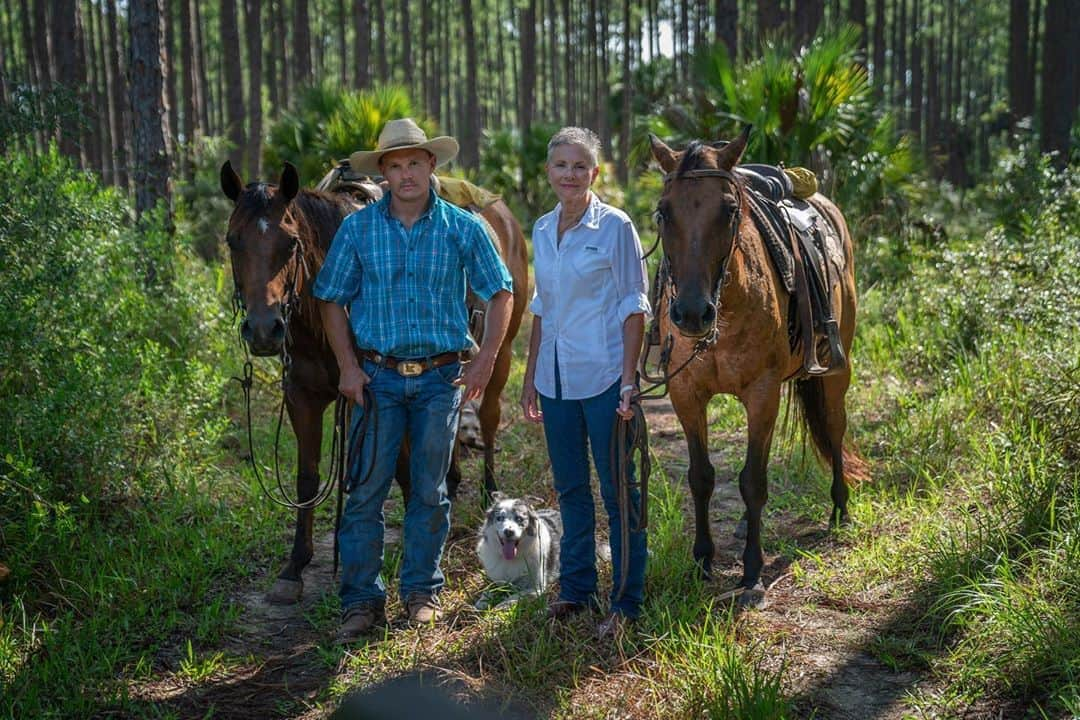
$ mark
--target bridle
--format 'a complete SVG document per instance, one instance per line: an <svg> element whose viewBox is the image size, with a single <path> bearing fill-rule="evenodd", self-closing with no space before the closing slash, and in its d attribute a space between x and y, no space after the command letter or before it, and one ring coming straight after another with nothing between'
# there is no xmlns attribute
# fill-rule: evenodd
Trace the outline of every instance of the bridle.
<svg viewBox="0 0 1080 720"><path fill-rule="evenodd" d="M721 272L714 283L711 299L716 311L716 318L720 318L720 296L729 279L729 270L736 246L740 243L741 235L740 231L742 208L741 188L740 181L733 172L722 169L705 168L664 174L663 180L666 190L673 182L686 179L719 178L729 181L734 187L739 198L731 217L731 234L732 240L722 264ZM668 312L678 295L678 282L666 252L662 251L661 262L665 269L665 276L672 286ZM656 216L659 222L658 239L663 236L663 224L664 216L658 204L656 211ZM710 333L715 338L717 328L714 319L714 325Z"/></svg>

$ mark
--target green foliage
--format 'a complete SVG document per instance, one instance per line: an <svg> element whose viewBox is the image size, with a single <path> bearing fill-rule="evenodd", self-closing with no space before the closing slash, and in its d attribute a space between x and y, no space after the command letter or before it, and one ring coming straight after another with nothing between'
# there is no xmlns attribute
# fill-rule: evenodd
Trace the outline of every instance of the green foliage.
<svg viewBox="0 0 1080 720"><path fill-rule="evenodd" d="M407 91L397 86L380 87L370 90L345 90L328 81L304 90L295 110L284 112L269 130L269 138L264 148L263 165L271 172L279 172L284 162L289 161L298 167L302 184L309 185L319 180L338 161L346 158L354 151L374 148L383 125L392 118L413 117L429 136L436 134L434 123L417 115Z"/></svg>
<svg viewBox="0 0 1080 720"><path fill-rule="evenodd" d="M0 299L10 311L0 316L0 425L6 429L0 442L0 557L12 572L0 589L0 716L86 716L123 695L123 687L113 685L127 667L146 663L147 648L183 621L178 609L212 591L212 582L248 550L221 529L246 513L223 508L197 485L215 466L227 423L220 410L229 367L220 361L230 340L217 275L175 248L160 213L133 227L125 200L72 167L54 148L44 155L0 155L0 271ZM156 284L147 284L147 266L161 267Z"/></svg>
<svg viewBox="0 0 1080 720"><path fill-rule="evenodd" d="M547 142L560 127L554 124L536 123L531 126L529 134L523 138L518 129L505 129L486 132L477 175L478 182L486 188L503 196L512 210L527 229L537 218L555 205L556 200L548 182L544 168L547 157Z"/></svg>
<svg viewBox="0 0 1080 720"><path fill-rule="evenodd" d="M228 141L222 137L203 137L198 139L198 145L194 154L194 174L191 180L178 184L175 195L176 221L181 241L186 242L197 255L205 260L220 263L222 259L224 243L223 238L228 218L234 204L222 193L220 181L220 169L228 156L229 148ZM262 178L247 178L248 183Z"/></svg>
<svg viewBox="0 0 1080 720"><path fill-rule="evenodd" d="M647 131L679 144L694 139L733 139L747 122L754 126L744 161L811 167L818 175L823 192L835 198L853 217L880 212L883 205L900 202L904 207L912 197L912 178L918 168L911 146L895 132L893 116L877 111L865 67L857 61L859 30L851 26L823 33L797 54L790 40L782 36L770 38L757 58L736 68L722 43L699 51L695 56L696 93L688 99L676 100L655 108L635 140L635 160L648 158Z"/></svg>
<svg viewBox="0 0 1080 720"><path fill-rule="evenodd" d="M18 85L13 89L10 97L0 99L0 153L8 146L18 146L29 141L32 133L43 130L54 130L62 125L75 128L82 128L88 123L76 93L63 85L54 85L47 91L40 91L25 85Z"/></svg>

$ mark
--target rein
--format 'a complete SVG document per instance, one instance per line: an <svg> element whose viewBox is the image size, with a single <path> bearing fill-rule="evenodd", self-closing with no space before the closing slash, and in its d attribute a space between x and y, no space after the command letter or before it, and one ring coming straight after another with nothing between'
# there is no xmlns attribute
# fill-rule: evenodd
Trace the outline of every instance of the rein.
<svg viewBox="0 0 1080 720"><path fill-rule="evenodd" d="M295 510L313 509L324 502L332 493L335 484L341 484L346 470L346 436L348 425L348 410L345 399L339 395L335 405L335 419L330 468L327 482L320 487L311 499L302 501L287 490L280 474L280 445L289 375L292 367L292 358L288 351L289 325L293 313L300 305L300 280L308 275L301 242L297 240L291 260L292 268L285 285L285 299L282 305L282 318L285 330L281 353L281 371L280 386L282 391L274 440L273 462L277 493L272 492L259 469L255 454L251 405L251 391L254 384L253 365L247 343L240 339L245 355L243 378L233 377L241 386L244 396L249 452L248 459L254 475L264 495L275 504ZM234 285L233 306L234 320L247 310L234 267Z"/></svg>

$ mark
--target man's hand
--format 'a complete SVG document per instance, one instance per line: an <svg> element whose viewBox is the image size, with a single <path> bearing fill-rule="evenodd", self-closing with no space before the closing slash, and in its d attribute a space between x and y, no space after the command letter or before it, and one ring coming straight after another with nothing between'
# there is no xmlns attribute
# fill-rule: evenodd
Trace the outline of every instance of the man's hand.
<svg viewBox="0 0 1080 720"><path fill-rule="evenodd" d="M533 381L526 377L523 386L520 401L520 405L523 411L524 419L529 422L536 423L540 423L543 419L543 414L539 407L538 399L538 395Z"/></svg>
<svg viewBox="0 0 1080 720"><path fill-rule="evenodd" d="M629 420L633 418L634 413L631 407L632 397L636 389L633 385L627 384L622 387L620 391L620 403L616 411L617 415L623 420Z"/></svg>
<svg viewBox="0 0 1080 720"><path fill-rule="evenodd" d="M466 364L463 374L455 380L455 384L465 388L462 402L467 402L479 398L483 393L492 375L495 358L481 351L472 361Z"/></svg>
<svg viewBox="0 0 1080 720"><path fill-rule="evenodd" d="M339 392L360 407L364 407L363 394L363 389L371 379L357 364L353 363L341 373L339 381Z"/></svg>

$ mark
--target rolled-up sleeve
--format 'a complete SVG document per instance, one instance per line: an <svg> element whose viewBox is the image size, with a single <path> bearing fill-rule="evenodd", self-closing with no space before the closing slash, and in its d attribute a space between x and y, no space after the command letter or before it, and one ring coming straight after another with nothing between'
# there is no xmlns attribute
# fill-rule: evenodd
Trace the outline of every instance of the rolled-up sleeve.
<svg viewBox="0 0 1080 720"><path fill-rule="evenodd" d="M360 291L362 268L353 240L354 234L353 230L357 221L350 215L339 227L323 265L318 274L311 295L321 300L347 306L356 299Z"/></svg>
<svg viewBox="0 0 1080 720"><path fill-rule="evenodd" d="M617 312L620 323L633 314L642 313L651 317L651 309L647 293L647 279L641 243L633 223L627 219L621 226L612 251L612 266L617 294L619 299Z"/></svg>
<svg viewBox="0 0 1080 720"><path fill-rule="evenodd" d="M513 280L496 247L494 239L490 236L484 224L479 221L473 221L468 224L470 230L467 244L471 251L466 254L466 270L470 287L474 293L487 303L494 294L502 290L513 292Z"/></svg>

